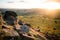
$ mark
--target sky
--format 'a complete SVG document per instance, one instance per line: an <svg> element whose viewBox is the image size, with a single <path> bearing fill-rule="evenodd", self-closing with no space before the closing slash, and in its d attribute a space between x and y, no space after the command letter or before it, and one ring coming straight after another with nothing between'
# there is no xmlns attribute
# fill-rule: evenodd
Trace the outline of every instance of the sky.
<svg viewBox="0 0 60 40"><path fill-rule="evenodd" d="M36 8L49 9L60 9L60 0L0 0L0 8L7 8L20 9L27 9Z"/></svg>

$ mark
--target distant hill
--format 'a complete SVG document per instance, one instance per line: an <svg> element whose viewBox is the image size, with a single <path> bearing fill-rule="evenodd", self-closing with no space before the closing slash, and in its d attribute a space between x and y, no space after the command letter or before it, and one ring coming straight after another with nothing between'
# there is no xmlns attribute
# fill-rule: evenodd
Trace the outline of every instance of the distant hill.
<svg viewBox="0 0 60 40"><path fill-rule="evenodd" d="M36 7L35 9L2 9L2 8L0 8L0 11L2 11L4 13L5 11L13 11L17 13L18 16L22 16L23 15L23 16L30 16L30 15L43 15L49 17L49 18L56 18L58 15L60 15L59 13L60 13L60 10L59 9L53 10L51 11L51 10L47 10L47 9L37 9ZM59 13L58 12L59 12Z"/></svg>
<svg viewBox="0 0 60 40"><path fill-rule="evenodd" d="M13 11L17 13L17 15L25 15L30 16L28 15L33 15L37 14L37 13L36 9L0 9L0 12L1 10L4 14L5 11Z"/></svg>

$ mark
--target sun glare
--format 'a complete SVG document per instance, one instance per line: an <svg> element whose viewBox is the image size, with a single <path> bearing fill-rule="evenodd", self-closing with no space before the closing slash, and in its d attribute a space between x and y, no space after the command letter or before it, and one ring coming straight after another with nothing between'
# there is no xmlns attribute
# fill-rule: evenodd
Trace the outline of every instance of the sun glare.
<svg viewBox="0 0 60 40"><path fill-rule="evenodd" d="M52 9L60 9L60 4L55 2L47 2L49 3L45 3L43 7L44 8L51 10Z"/></svg>

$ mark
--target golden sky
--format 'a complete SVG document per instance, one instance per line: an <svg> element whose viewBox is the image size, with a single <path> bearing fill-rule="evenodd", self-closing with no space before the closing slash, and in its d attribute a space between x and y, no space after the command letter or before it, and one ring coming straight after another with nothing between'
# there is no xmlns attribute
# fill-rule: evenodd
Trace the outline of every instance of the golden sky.
<svg viewBox="0 0 60 40"><path fill-rule="evenodd" d="M60 0L48 0L51 1L56 2L60 2Z"/></svg>

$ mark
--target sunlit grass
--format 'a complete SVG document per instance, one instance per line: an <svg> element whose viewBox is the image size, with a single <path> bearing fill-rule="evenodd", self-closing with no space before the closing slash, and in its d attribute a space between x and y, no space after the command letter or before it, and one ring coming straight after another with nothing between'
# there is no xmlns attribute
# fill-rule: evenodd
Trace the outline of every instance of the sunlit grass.
<svg viewBox="0 0 60 40"><path fill-rule="evenodd" d="M48 20L42 16L43 17L39 16L40 17L36 16L31 16L33 17L27 16L18 16L18 20L22 20L32 25L30 26L33 28L37 28L39 25L40 29L40 32L46 33L47 32L51 34L53 33L58 34L60 33L59 30L60 32L60 30L57 29L55 30L52 29L55 28L55 24L56 25L54 21L55 20Z"/></svg>

